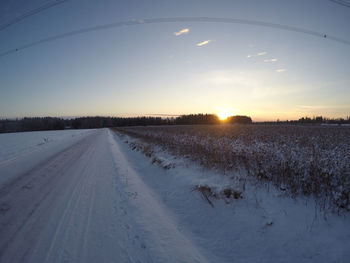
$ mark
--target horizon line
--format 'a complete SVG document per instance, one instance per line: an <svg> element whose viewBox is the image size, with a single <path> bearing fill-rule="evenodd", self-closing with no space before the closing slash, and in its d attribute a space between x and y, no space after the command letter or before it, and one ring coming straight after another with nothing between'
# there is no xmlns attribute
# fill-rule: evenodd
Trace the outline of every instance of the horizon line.
<svg viewBox="0 0 350 263"><path fill-rule="evenodd" d="M131 118L154 117L159 117L163 118L168 117L174 118L186 115L206 114L213 115L218 115L215 113L199 113L177 114L156 114L152 113L152 114L143 114L117 115L83 115L61 116L45 115L39 116L31 115L33 116L12 117L8 117L0 116L0 121L7 120L20 120L26 118L56 118L68 120L72 119L83 118L91 118L95 117L104 118ZM321 117L324 119L350 119L350 114L346 116L342 117L339 116L335 117L328 117L321 114L319 115L311 115L313 116L304 115L300 117L296 117L291 119L285 118L280 118L276 117L272 119L271 118L267 119L263 118L255 118L249 115L240 114L232 115L233 116L246 116L251 118L253 122L275 122L296 121L302 118L312 118Z"/></svg>

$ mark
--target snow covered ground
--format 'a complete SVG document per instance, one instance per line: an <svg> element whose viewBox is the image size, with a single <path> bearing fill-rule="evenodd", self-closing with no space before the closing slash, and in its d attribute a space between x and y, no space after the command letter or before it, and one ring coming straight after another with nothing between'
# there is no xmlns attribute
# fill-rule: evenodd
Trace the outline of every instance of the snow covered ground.
<svg viewBox="0 0 350 263"><path fill-rule="evenodd" d="M62 131L46 131L32 132L10 133L0 134L0 186L13 177L15 177L24 172L26 172L38 165L42 162L73 144L82 138L90 134L94 130L66 130Z"/></svg>
<svg viewBox="0 0 350 263"><path fill-rule="evenodd" d="M210 199L211 205L202 193L196 190L200 186L207 186L218 191L229 188L237 189L241 186L226 176L207 171L185 160L176 158L156 150L157 161L130 147L131 138L120 136L108 129L77 131L74 137L70 133L70 139L65 135L59 136L67 131L55 132L50 143L46 143L47 132L21 139L27 133L3 135L17 137L11 147L10 139L0 138L1 157L0 166L0 175L2 183L0 187L0 262L347 262L350 257L350 219L348 214L339 215L318 211L312 199L292 199L285 197L281 191L246 182L242 198ZM16 174L10 171L15 168ZM165 163L173 165L160 165Z"/></svg>

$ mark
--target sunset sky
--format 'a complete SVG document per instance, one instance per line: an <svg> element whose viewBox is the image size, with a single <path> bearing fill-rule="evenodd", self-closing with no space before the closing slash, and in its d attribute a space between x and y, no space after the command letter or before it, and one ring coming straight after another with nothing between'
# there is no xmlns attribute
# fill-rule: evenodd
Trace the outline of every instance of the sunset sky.
<svg viewBox="0 0 350 263"><path fill-rule="evenodd" d="M350 45L311 35L255 25L200 22L167 22L118 27L64 38L34 46L5 56L0 56L0 117L47 116L85 116L89 115L118 116L131 116L157 114L217 113L224 110L233 114L248 115L257 120L295 119L305 116L345 117L350 115ZM0 53L52 36L74 30L121 21L176 17L210 17L255 20L292 26L319 32L350 41L350 8L328 0L262 1L258 0L202 1L154 1L70 0L27 18L0 31ZM5 0L0 2L0 25L53 0L13 1Z"/></svg>

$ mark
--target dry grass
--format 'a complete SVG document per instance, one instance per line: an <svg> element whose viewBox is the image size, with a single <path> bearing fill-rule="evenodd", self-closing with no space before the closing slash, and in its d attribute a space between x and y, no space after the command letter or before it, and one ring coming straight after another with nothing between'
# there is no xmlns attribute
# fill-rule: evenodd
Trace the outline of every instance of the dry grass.
<svg viewBox="0 0 350 263"><path fill-rule="evenodd" d="M296 126L271 125L267 126L257 125L198 125L191 126L131 127L116 129L120 132L141 139L150 144L155 144L175 155L185 157L197 162L206 167L218 170L226 174L245 172L248 176L271 182L279 188L288 191L293 197L300 194L308 196L312 195L318 200L321 206L350 210L350 127Z"/></svg>

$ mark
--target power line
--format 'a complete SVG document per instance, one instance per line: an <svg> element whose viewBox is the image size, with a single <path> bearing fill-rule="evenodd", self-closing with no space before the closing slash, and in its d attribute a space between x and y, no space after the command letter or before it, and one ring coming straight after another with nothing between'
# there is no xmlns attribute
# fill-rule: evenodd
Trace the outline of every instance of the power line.
<svg viewBox="0 0 350 263"><path fill-rule="evenodd" d="M303 28L280 24L254 20L227 18L203 17L172 17L168 18L158 18L144 19L123 21L91 27L84 28L56 35L38 40L6 51L2 53L0 53L0 57L2 57L16 52L25 49L45 43L73 36L87 33L91 32L105 30L125 26L131 26L147 24L169 23L180 22L193 22L216 23L241 24L257 26L277 29L287 31L300 33L322 38L324 38L340 43L347 45L350 45L350 41L345 39L330 35L324 33Z"/></svg>
<svg viewBox="0 0 350 263"><path fill-rule="evenodd" d="M350 8L350 2L349 2L342 0L328 0L330 1L337 4Z"/></svg>
<svg viewBox="0 0 350 263"><path fill-rule="evenodd" d="M0 31L4 30L6 28L23 20L26 18L34 15L44 11L55 6L63 3L69 0L55 0L55 1L47 3L35 9L29 11L5 23L0 25Z"/></svg>

